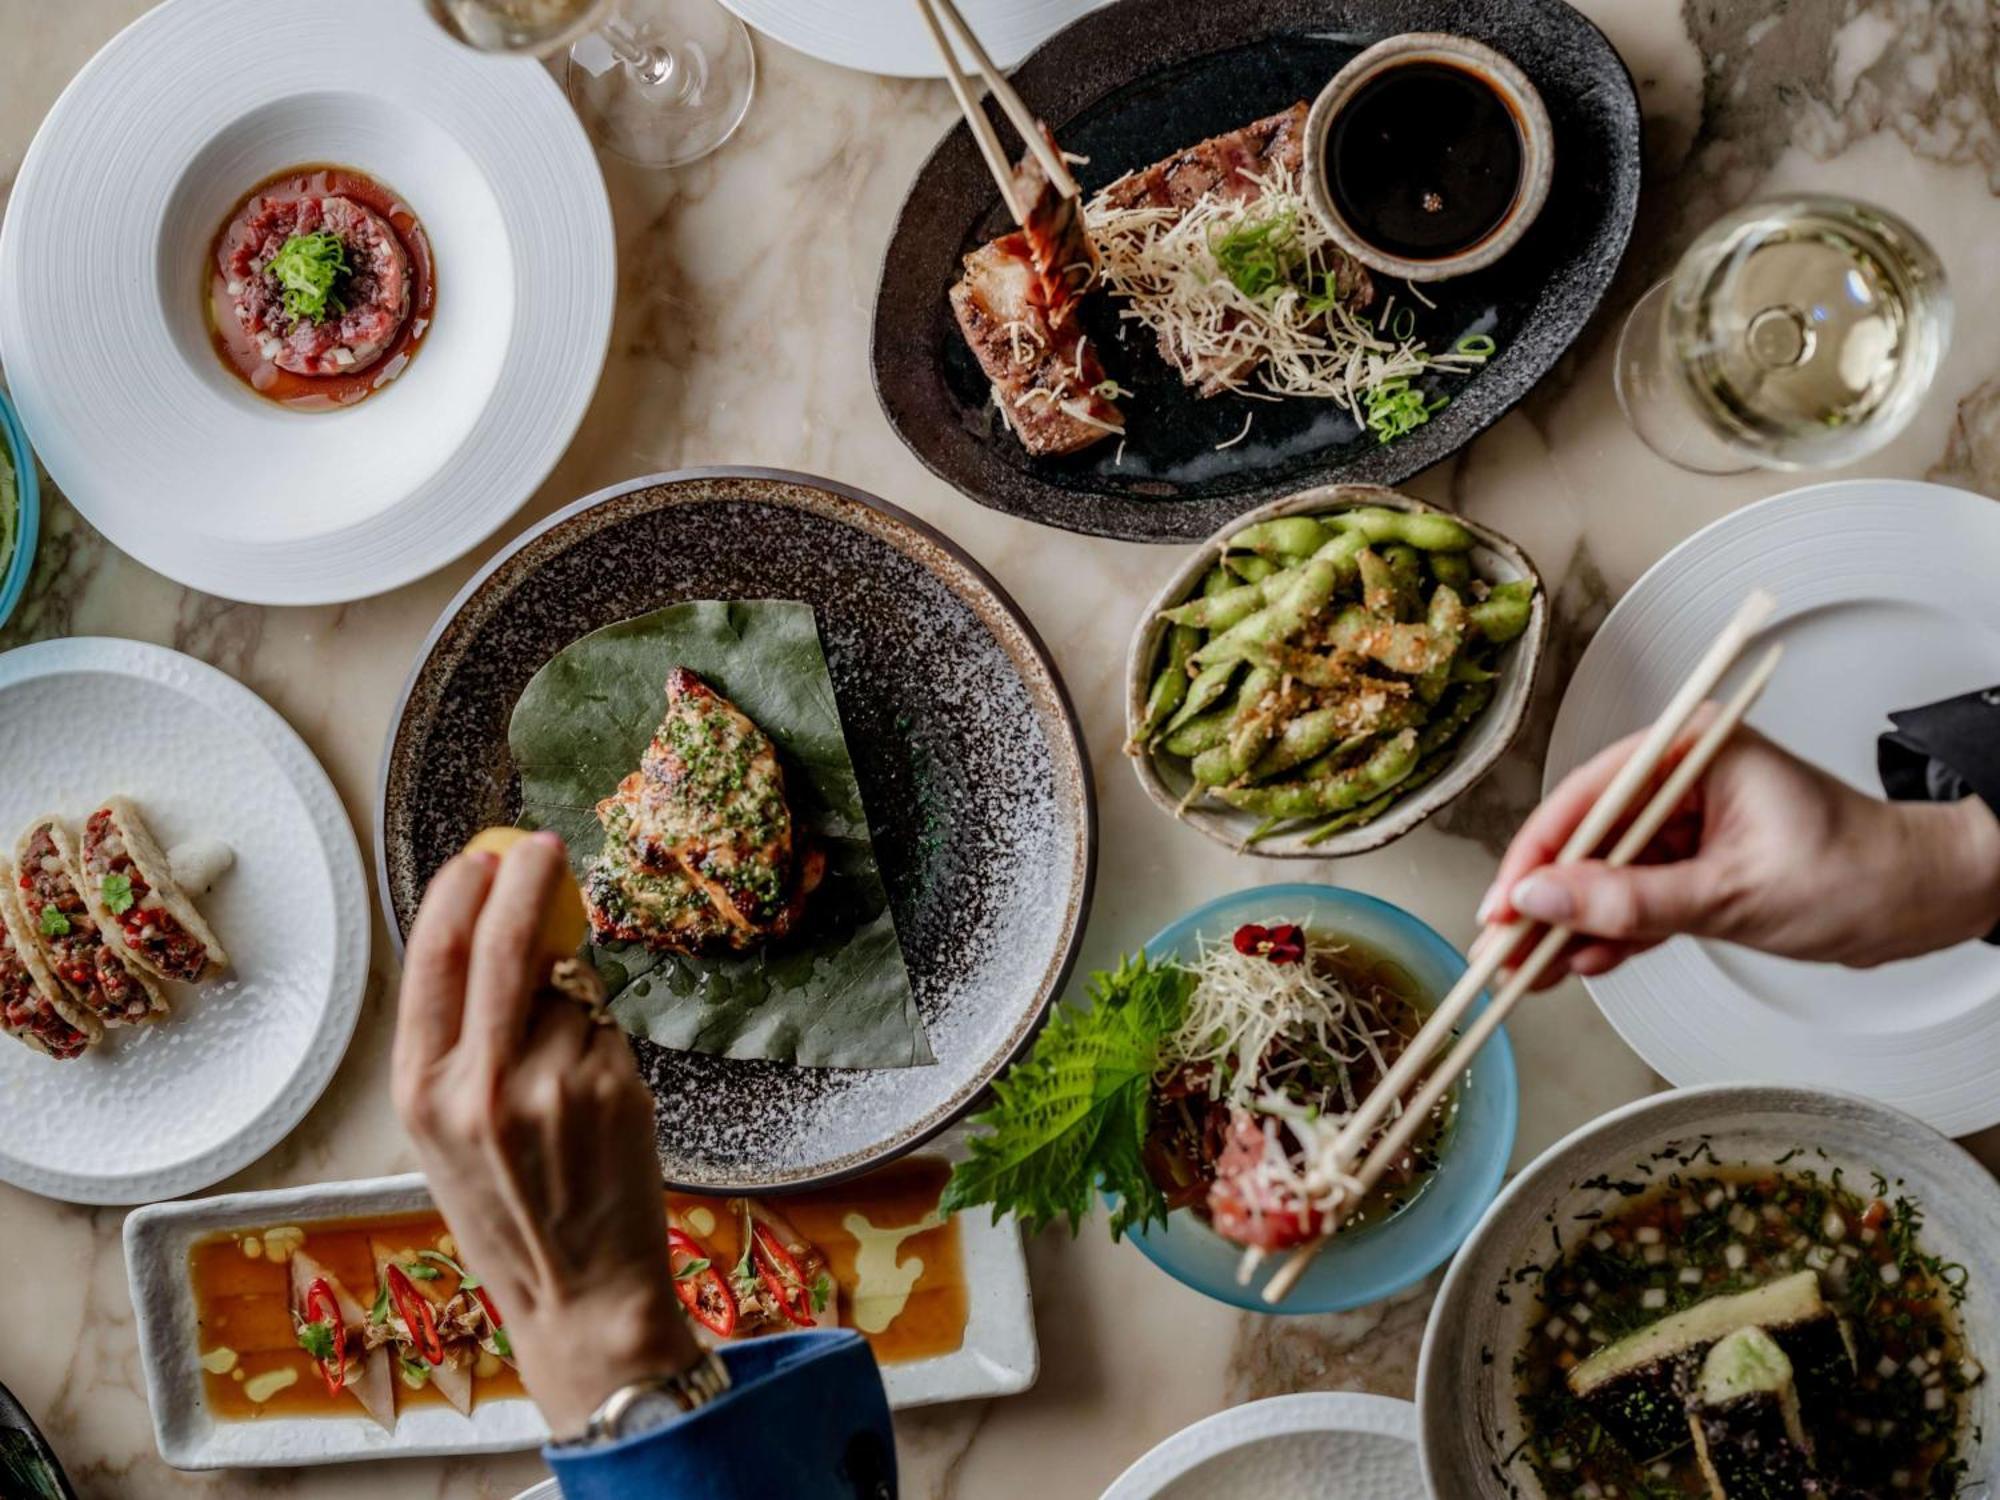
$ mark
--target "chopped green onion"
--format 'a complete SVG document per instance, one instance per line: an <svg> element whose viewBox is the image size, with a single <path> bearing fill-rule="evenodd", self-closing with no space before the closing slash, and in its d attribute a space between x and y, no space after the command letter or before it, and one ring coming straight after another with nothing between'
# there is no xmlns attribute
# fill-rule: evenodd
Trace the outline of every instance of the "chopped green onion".
<svg viewBox="0 0 2000 1500"><path fill-rule="evenodd" d="M1483 359L1492 356L1497 350L1497 344L1493 338L1484 334L1470 334L1462 337L1454 344L1452 352L1457 355Z"/></svg>
<svg viewBox="0 0 2000 1500"><path fill-rule="evenodd" d="M336 283L350 271L341 239L329 231L320 231L312 234L291 236L272 259L267 269L282 289L284 312L295 322L303 321L324 322L329 310L343 312L344 304L333 294Z"/></svg>
<svg viewBox="0 0 2000 1500"><path fill-rule="evenodd" d="M1297 232L1296 214L1285 209L1262 219L1249 220L1226 232L1210 237L1209 250L1223 274L1241 291L1250 297L1262 297L1288 281L1296 254Z"/></svg>
<svg viewBox="0 0 2000 1500"><path fill-rule="evenodd" d="M1449 398L1441 395L1428 400L1423 392L1412 387L1407 378L1397 377L1382 382L1363 393L1366 426L1376 435L1378 443L1386 444L1422 425L1447 404Z"/></svg>

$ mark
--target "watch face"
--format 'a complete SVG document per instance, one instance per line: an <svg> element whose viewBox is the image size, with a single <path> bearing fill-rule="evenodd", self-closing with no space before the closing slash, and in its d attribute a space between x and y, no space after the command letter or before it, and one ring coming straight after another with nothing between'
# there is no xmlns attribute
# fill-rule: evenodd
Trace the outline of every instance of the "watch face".
<svg viewBox="0 0 2000 1500"><path fill-rule="evenodd" d="M684 1414L680 1401L663 1391L648 1391L634 1397L619 1416L612 1437L621 1438L633 1436L661 1426Z"/></svg>

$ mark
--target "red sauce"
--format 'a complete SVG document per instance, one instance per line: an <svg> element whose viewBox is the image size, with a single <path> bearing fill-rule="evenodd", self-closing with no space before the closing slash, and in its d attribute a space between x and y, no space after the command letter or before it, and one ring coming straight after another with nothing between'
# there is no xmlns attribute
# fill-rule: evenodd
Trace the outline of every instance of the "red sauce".
<svg viewBox="0 0 2000 1500"><path fill-rule="evenodd" d="M413 210L385 185L354 168L317 164L291 168L258 184L237 203L214 237L208 261L207 316L212 342L222 363L260 395L294 410L328 410L357 403L393 381L417 353L432 323L435 297L435 266L428 239ZM364 369L340 375L310 376L280 369L265 356L237 318L224 268L230 243L268 200L327 195L344 195L379 215L392 226L407 255L411 274L410 309L404 323L384 353Z"/></svg>

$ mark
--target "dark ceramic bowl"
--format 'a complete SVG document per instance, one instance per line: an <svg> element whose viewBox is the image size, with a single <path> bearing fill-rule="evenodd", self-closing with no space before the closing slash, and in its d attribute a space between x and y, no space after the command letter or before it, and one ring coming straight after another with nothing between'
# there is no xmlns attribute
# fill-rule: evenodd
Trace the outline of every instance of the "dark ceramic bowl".
<svg viewBox="0 0 2000 1500"><path fill-rule="evenodd" d="M1605 36L1562 0L1123 0L1080 19L1040 46L1011 78L1027 104L1054 127L1064 148L1089 158L1075 170L1087 193L1182 148L1316 96L1341 68L1373 42L1404 31L1446 31L1484 43L1511 58L1546 104L1556 163L1546 202L1518 244L1498 263L1425 290L1436 308L1418 307L1417 335L1436 350L1476 332L1495 339L1498 353L1471 376L1422 379L1451 401L1425 425L1386 446L1330 401L1197 398L1159 357L1143 329L1121 344L1117 304L1099 297L1086 304L1084 322L1111 375L1130 392L1123 455L1111 439L1068 458L1032 459L996 417L985 376L961 337L946 300L964 253L1012 226L964 124L946 136L918 173L887 249L874 313L872 370L888 421L927 468L982 505L1069 530L1140 542L1198 541L1257 505L1314 485L1336 482L1392 485L1454 453L1518 402L1576 339L1608 287L1630 234L1640 186L1640 117L1631 79ZM1400 308L1416 305L1400 283L1386 281Z"/></svg>
<svg viewBox="0 0 2000 1500"><path fill-rule="evenodd" d="M1095 859L1095 807L1089 765L1067 694L1039 638L990 576L937 532L881 501L827 481L765 469L697 469L629 481L579 501L534 529L482 571L447 609L420 654L385 751L375 839L383 905L399 947L429 877L481 827L516 820L520 790L506 741L509 716L528 679L558 650L593 630L685 599L778 597L813 605L909 973L937 1062L933 1066L861 1071L735 1060L634 1044L658 1102L659 1154L669 1182L698 1191L758 1191L816 1185L863 1170L910 1149L957 1119L1024 1045L1067 979L1090 901Z"/></svg>

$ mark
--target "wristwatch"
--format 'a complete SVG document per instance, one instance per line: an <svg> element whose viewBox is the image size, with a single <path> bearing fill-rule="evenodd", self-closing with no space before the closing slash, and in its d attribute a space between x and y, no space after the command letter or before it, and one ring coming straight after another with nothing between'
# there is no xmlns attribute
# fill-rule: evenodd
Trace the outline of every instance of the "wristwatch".
<svg viewBox="0 0 2000 1500"><path fill-rule="evenodd" d="M585 1446L613 1442L643 1433L710 1403L731 1388L729 1370L714 1351L708 1351L691 1367L673 1376L651 1377L626 1384L613 1392L593 1413L578 1443Z"/></svg>

